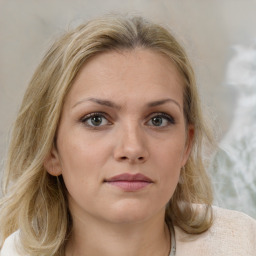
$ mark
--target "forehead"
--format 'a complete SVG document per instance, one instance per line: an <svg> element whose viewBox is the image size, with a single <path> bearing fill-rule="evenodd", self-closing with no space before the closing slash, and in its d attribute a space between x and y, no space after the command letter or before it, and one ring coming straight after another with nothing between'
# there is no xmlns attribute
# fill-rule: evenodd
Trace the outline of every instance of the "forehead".
<svg viewBox="0 0 256 256"><path fill-rule="evenodd" d="M98 54L85 63L77 75L67 98L68 101L73 101L78 100L78 98L87 95L92 97L101 96L105 98L114 97L125 100L129 98L136 98L143 97L139 100L146 98L150 99L158 97L162 98L168 93L182 101L183 96L183 79L173 62L166 56L156 51L145 49L132 49L134 50L111 51Z"/></svg>

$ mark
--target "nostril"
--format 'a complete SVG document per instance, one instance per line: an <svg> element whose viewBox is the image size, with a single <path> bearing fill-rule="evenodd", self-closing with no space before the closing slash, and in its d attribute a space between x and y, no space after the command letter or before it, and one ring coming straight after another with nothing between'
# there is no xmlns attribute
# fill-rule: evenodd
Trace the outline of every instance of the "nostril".
<svg viewBox="0 0 256 256"><path fill-rule="evenodd" d="M126 156L123 156L118 159L123 160L129 160L127 159L133 160L131 159L130 158ZM138 157L137 160L139 161L143 161L144 159L144 157ZM134 160L135 160L135 159L134 158Z"/></svg>

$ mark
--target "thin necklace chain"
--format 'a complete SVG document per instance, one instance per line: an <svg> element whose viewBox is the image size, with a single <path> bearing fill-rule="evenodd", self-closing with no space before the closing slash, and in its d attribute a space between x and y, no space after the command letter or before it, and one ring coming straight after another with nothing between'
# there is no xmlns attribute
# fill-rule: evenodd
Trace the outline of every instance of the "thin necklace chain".
<svg viewBox="0 0 256 256"><path fill-rule="evenodd" d="M170 226L169 224L168 226L170 230L171 238L171 245L170 252L169 256L175 256L176 254L176 244L175 233L174 228L172 224L172 222Z"/></svg>

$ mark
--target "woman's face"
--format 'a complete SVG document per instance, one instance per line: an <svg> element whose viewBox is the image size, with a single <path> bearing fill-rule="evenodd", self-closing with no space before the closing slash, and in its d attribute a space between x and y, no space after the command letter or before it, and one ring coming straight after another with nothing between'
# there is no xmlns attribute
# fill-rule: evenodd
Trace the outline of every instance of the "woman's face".
<svg viewBox="0 0 256 256"><path fill-rule="evenodd" d="M180 170L188 158L194 128L189 126L187 133L183 112L183 82L178 72L172 62L162 55L151 50L137 49L129 51L102 53L88 61L82 68L77 76L64 104L60 123L57 135L57 148L52 150L50 158L45 163L49 173L56 175L62 174L67 188L69 205L73 218L80 218L99 219L116 223L137 222L164 215L166 205L173 194L179 179Z"/></svg>

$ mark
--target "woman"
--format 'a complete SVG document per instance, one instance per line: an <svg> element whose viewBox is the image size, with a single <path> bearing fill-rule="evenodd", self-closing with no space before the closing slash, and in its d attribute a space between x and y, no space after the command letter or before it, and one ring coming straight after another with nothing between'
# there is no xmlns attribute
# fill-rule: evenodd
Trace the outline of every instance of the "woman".
<svg viewBox="0 0 256 256"><path fill-rule="evenodd" d="M184 50L167 30L138 17L107 16L89 22L67 33L55 42L36 71L27 90L14 128L4 180L4 196L1 202L0 212L2 248L2 256L9 255L94 255L152 255L157 256L178 255L255 255L256 223L251 218L242 214L211 207L212 195L210 183L202 162L202 142L205 137L211 142L211 137L203 121L193 71Z"/></svg>

